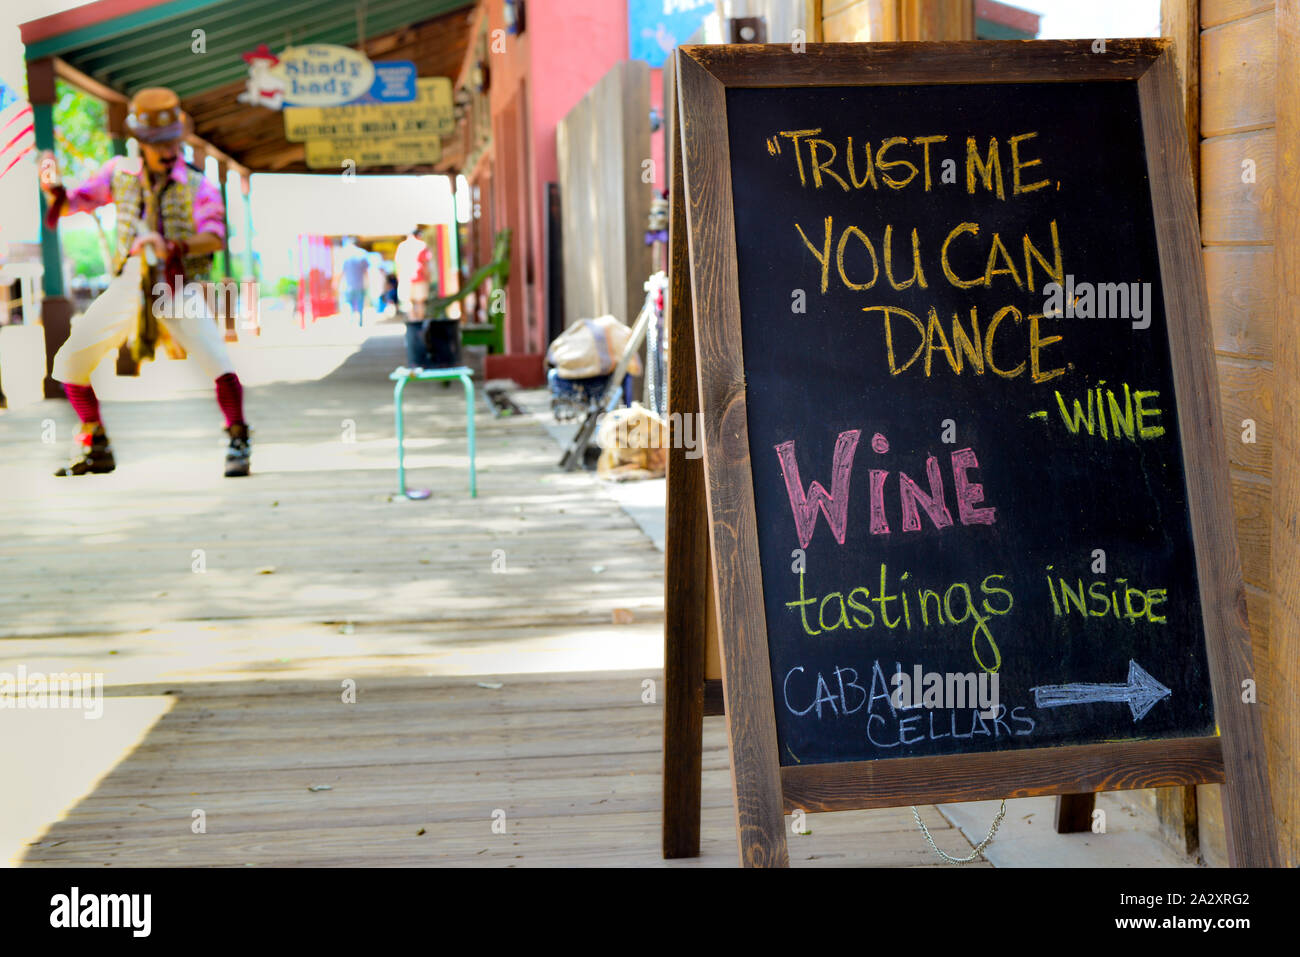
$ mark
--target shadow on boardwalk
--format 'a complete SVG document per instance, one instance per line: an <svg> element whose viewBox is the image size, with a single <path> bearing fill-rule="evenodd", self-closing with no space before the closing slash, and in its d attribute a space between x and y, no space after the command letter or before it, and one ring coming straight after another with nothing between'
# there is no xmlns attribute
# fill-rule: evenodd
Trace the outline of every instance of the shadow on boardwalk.
<svg viewBox="0 0 1300 957"><path fill-rule="evenodd" d="M429 501L396 500L390 370L403 361L400 328L378 327L363 341L316 332L237 350L255 435L254 476L222 480L220 423L207 386L182 363L157 363L140 382L110 382L101 392L121 467L114 474L69 481L48 476L67 446L40 441L51 420L62 437L75 427L66 403L46 402L0 415L0 577L5 582L1 648L7 670L102 673L108 692L99 722L63 712L0 711L0 743L9 766L43 766L2 798L8 851L29 865L658 864L662 707L641 702L645 678L662 681L662 557L590 476L557 472L555 443L532 417L495 419L479 404L479 499L467 497L461 393L412 384L407 395L410 481L433 489ZM825 817L794 854L797 863L931 864L906 809ZM703 864L735 864L735 841L723 723L711 718L706 729L704 851ZM930 808L929 823L961 854L969 844ZM614 609L631 611L632 624L613 625ZM504 812L505 834L491 830L496 811Z"/></svg>

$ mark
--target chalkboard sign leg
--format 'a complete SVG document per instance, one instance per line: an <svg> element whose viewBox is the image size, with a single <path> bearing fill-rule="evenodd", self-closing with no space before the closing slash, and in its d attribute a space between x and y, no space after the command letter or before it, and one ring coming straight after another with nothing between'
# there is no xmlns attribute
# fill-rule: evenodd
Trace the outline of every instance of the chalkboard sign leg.
<svg viewBox="0 0 1300 957"><path fill-rule="evenodd" d="M1084 794L1062 794L1057 797L1055 816L1055 827L1057 834L1074 833L1091 831L1092 816L1095 805L1095 793Z"/></svg>
<svg viewBox="0 0 1300 957"><path fill-rule="evenodd" d="M703 421L703 453L713 585L717 599L717 621L741 865L752 867L789 865L771 669L757 571L760 564L753 492L747 473L746 395L741 343L734 223L731 214L732 185L726 134L727 105L724 84L703 63L679 47L675 57L678 96L682 175L677 184L691 191L680 199L689 231L690 273L699 408ZM676 315L673 327L681 329L683 316ZM700 201L707 194L717 202Z"/></svg>
<svg viewBox="0 0 1300 957"><path fill-rule="evenodd" d="M699 856L702 779L702 743L708 603L705 589L709 576L708 520L702 461L689 459L680 431L684 420L697 414L699 407L697 386L687 237L676 123L671 121L669 151L672 192L670 208L669 285L665 320L669 334L668 411L672 435L667 468L665 567L665 650L663 802L662 850L665 858Z"/></svg>
<svg viewBox="0 0 1300 957"><path fill-rule="evenodd" d="M1199 849L1199 838L1196 787L1182 787L1160 788L1155 791L1157 812L1161 834L1166 840L1185 854L1194 855Z"/></svg>

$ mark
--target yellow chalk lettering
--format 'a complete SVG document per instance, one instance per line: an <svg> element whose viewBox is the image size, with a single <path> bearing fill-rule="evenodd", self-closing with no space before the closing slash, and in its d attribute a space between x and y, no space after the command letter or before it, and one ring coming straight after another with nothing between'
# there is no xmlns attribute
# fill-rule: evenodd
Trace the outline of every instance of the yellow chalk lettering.
<svg viewBox="0 0 1300 957"><path fill-rule="evenodd" d="M948 257L948 248L951 242L958 236L964 233L978 235L980 226L971 222L964 222L953 228L946 237L941 247L941 267L946 277L955 288L970 288L984 283L983 277L972 280L963 280L957 277L951 268Z"/></svg>
<svg viewBox="0 0 1300 957"><path fill-rule="evenodd" d="M1030 324L1029 338L1031 373L1032 381L1036 384L1048 381L1065 373L1064 366L1043 372L1040 368L1040 352L1043 347L1062 340L1063 336L1058 335L1045 337L1040 336L1039 321L1045 317L1040 313L1033 313L1027 317Z"/></svg>
<svg viewBox="0 0 1300 957"><path fill-rule="evenodd" d="M892 225L886 225L884 239L884 266L887 279L892 288L896 290L903 290L909 288L915 283L922 289L928 288L921 262L918 232L914 227L911 233L913 270L912 277L900 284L894 277L892 267Z"/></svg>
<svg viewBox="0 0 1300 957"><path fill-rule="evenodd" d="M900 160L886 161L884 157L887 150L894 146L907 143L907 138L902 136L885 139L878 150L876 156L876 164L880 170L882 179L893 189L901 189L905 187L917 176L919 171L914 164L906 160ZM899 180L891 177L886 171L902 165L911 171L905 179Z"/></svg>
<svg viewBox="0 0 1300 957"><path fill-rule="evenodd" d="M849 192L849 186L839 175L829 168L834 161L837 154L835 146L829 141L822 139L810 139L808 142L813 174L814 187L818 189L822 188L822 174L832 177L841 187L844 191ZM830 151L830 157L824 162L819 162L817 156L819 146L826 146Z"/></svg>
<svg viewBox="0 0 1300 957"><path fill-rule="evenodd" d="M879 274L879 265L876 253L870 240L863 231L855 226L850 226L844 230L837 246L836 261L840 277L846 287L855 290L863 290L870 289L877 281ZM873 274L871 280L865 283L855 283L850 280L845 273L844 260L845 247L851 234L857 236L871 257L873 268Z"/></svg>
<svg viewBox="0 0 1300 957"><path fill-rule="evenodd" d="M1013 195L1031 192L1049 185L1049 180L1045 179L1026 185L1021 185L1020 170L1041 164L1041 159L1035 159L1022 162L1019 156L1019 143L1037 136L1037 132L1031 132L1009 137L1009 143L1012 163L1013 183Z"/></svg>
<svg viewBox="0 0 1300 957"><path fill-rule="evenodd" d="M975 191L976 175L977 169L987 191L995 191L998 198L1005 201L998 144L996 137L990 137L988 150L984 161L980 158L975 138L971 135L967 140L967 155L966 168L968 193L973 195Z"/></svg>
<svg viewBox="0 0 1300 957"><path fill-rule="evenodd" d="M1027 363L1023 361L1011 370L1004 370L998 367L993 358L994 342L997 330L1002 320L1009 314L1013 317L1017 324L1023 321L1022 315L1016 307L1009 305L997 311L988 325L985 340L985 358L987 366L999 376L1005 378L1013 378L1019 376L1024 370Z"/></svg>
<svg viewBox="0 0 1300 957"><path fill-rule="evenodd" d="M799 224L794 225L806 245L821 265L821 278L820 291L823 293L827 292L830 255L830 249L832 233L832 216L827 216L824 221L825 229L825 240L821 251L810 242Z"/></svg>

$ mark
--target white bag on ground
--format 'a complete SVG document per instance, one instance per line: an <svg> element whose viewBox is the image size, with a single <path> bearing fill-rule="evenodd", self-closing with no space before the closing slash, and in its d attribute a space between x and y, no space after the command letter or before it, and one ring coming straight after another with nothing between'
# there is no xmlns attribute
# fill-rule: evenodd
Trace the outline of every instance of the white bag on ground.
<svg viewBox="0 0 1300 957"><path fill-rule="evenodd" d="M552 342L547 354L547 361L555 366L559 377L565 379L580 379L606 375L613 372L631 336L631 329L610 314L592 319L578 319ZM640 357L633 355L626 372L633 376L641 374Z"/></svg>
<svg viewBox="0 0 1300 957"><path fill-rule="evenodd" d="M665 475L669 441L669 424L652 410L635 401L631 407L612 411L602 416L597 431L597 442L602 451L597 463L598 477L621 481L631 479L659 478Z"/></svg>

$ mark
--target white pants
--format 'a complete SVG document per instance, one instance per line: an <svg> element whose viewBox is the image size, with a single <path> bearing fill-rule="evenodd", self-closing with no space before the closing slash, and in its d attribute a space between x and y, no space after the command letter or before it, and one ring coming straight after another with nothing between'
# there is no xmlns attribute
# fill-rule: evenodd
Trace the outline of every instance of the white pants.
<svg viewBox="0 0 1300 957"><path fill-rule="evenodd" d="M142 265L139 257L132 256L121 273L72 325L69 337L53 358L51 375L56 381L76 385L89 385L93 371L108 354L115 352L126 340L133 328L139 307ZM158 320L212 379L234 371L221 331L213 317L189 317ZM176 311L183 313L183 303L176 303Z"/></svg>

